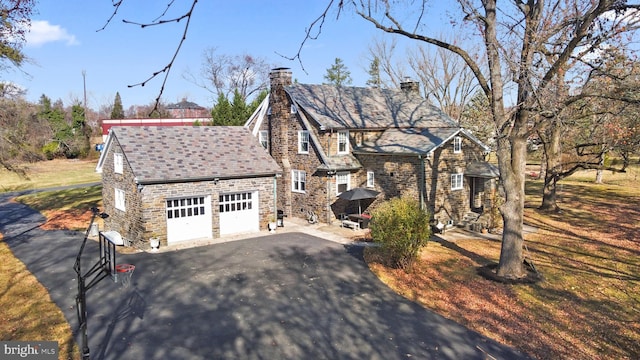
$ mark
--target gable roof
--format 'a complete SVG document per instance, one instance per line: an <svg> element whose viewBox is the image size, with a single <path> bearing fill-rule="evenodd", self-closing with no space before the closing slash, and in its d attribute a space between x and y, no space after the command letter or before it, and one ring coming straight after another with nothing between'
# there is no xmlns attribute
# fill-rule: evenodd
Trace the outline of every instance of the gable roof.
<svg viewBox="0 0 640 360"><path fill-rule="evenodd" d="M164 127L151 126L153 127L112 127L103 155L107 153L115 138L120 145L127 161L130 165L138 183L143 184L171 182L184 182L205 180L275 175L282 170L252 135L248 129L237 126L186 126ZM99 168L104 161L101 156Z"/></svg>
<svg viewBox="0 0 640 360"><path fill-rule="evenodd" d="M309 114L311 118L317 122L322 130L331 129L365 129L400 128L446 128L458 126L455 122L439 109L418 95L401 90L357 87L338 87L331 85L292 84L284 89L299 107Z"/></svg>
<svg viewBox="0 0 640 360"><path fill-rule="evenodd" d="M379 138L365 142L360 146L354 149L354 153L364 153L410 155L425 155L440 147L451 140L452 138L461 134L468 138L488 152L490 149L476 138L465 130L458 127L449 127L447 128L434 128L420 129L416 128L400 129L393 128L385 130Z"/></svg>

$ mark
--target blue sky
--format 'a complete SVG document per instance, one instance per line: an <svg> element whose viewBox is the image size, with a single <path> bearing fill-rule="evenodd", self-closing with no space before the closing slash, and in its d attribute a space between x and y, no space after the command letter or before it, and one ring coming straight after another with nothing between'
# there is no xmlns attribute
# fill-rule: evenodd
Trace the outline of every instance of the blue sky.
<svg viewBox="0 0 640 360"><path fill-rule="evenodd" d="M105 30L99 31L113 12L110 0L40 0L36 7L37 13L33 17L32 31L23 50L31 61L20 70L0 74L0 80L15 82L28 90L27 99L35 102L44 93L53 100L60 99L68 106L73 99L83 99L83 72L85 70L88 106L95 109L112 102L116 92L120 93L125 109L134 104L149 104L157 97L161 83L160 77L143 87L126 87L142 81L168 63L182 34L183 23L145 28L124 24L122 19L148 23L161 14L168 1L150 1L128 0ZM163 96L163 102L172 103L185 98L207 107L213 106L211 93L183 79L182 73L188 70L198 74L202 60L202 52L209 47L217 47L219 54L237 55L245 53L264 58L274 65L292 68L294 78L303 83L322 83L326 71L337 57L342 59L350 71L355 86L364 86L367 79L366 69L369 64L368 45L374 38L389 37L352 13L343 13L336 22L335 15L328 19L318 40L308 42L302 53L303 64L308 74L304 72L298 62L285 59L278 54L294 56L305 34L305 30L327 5L327 0L277 0L272 1L242 0L226 1L200 0L197 4L186 41L174 65ZM185 7L191 4L191 0L178 0L175 4Z"/></svg>

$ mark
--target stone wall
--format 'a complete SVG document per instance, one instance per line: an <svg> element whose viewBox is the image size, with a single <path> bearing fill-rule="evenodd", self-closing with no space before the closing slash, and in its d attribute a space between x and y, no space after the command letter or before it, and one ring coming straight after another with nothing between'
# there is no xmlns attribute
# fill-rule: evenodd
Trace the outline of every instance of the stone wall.
<svg viewBox="0 0 640 360"><path fill-rule="evenodd" d="M274 196L274 177L256 177L237 179L224 179L217 181L208 181L162 184L150 184L144 185L139 189L135 182L133 172L124 156L124 165L123 174L114 174L113 152L122 153L116 138L109 148L103 166L102 175L104 211L111 216L104 220L105 230L117 230L131 245L137 245L149 239L153 234L160 237L162 246L167 244L166 200L172 198L211 195L211 218L214 237L220 237L220 231L218 211L219 206L218 196L222 193L253 191L258 191L259 205L260 229L266 229L269 222L275 221ZM116 187L125 191L125 211L115 209L115 191Z"/></svg>
<svg viewBox="0 0 640 360"><path fill-rule="evenodd" d="M135 181L135 176L127 160L126 156L123 156L123 174L116 174L114 171L114 153L123 153L118 141L114 136L113 143L109 147L103 164L102 173L102 192L104 211L110 216L104 220L105 230L110 231L111 230L118 231L127 241L133 241L141 237L143 232L142 215L142 200L137 188ZM125 211L120 210L115 208L115 188L125 191Z"/></svg>
<svg viewBox="0 0 640 360"><path fill-rule="evenodd" d="M220 237L219 208L219 195L227 193L258 191L259 207L260 229L266 229L269 222L275 222L273 177L255 177L253 178L230 179L215 181L206 181L163 184L145 185L142 191L143 197L143 209L142 214L144 227L142 237L135 240L139 241L146 240L153 234L157 234L160 238L162 245L167 245L166 200L176 198L202 196L211 195L211 219L214 239Z"/></svg>

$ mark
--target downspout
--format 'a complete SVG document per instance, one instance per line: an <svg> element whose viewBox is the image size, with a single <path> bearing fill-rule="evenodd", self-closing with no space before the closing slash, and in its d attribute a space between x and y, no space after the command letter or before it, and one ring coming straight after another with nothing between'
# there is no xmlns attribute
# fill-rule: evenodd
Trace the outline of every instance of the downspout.
<svg viewBox="0 0 640 360"><path fill-rule="evenodd" d="M277 224L278 221L277 216L278 215L277 210L277 175L274 175L273 180L273 190L274 210L274 216L276 224Z"/></svg>
<svg viewBox="0 0 640 360"><path fill-rule="evenodd" d="M418 157L420 160L420 174L419 179L420 177L419 189L420 205L420 209L424 211L425 209L425 198L426 186L425 181L426 183L425 170L425 160L423 155L419 155Z"/></svg>
<svg viewBox="0 0 640 360"><path fill-rule="evenodd" d="M330 224L332 223L330 214L331 212L331 178L334 171L329 167L327 174L327 185L326 193L327 191L326 217L327 223ZM330 134L328 138L327 150L329 158L331 155L331 142L333 134L333 128L331 128ZM331 163L327 163L328 166Z"/></svg>

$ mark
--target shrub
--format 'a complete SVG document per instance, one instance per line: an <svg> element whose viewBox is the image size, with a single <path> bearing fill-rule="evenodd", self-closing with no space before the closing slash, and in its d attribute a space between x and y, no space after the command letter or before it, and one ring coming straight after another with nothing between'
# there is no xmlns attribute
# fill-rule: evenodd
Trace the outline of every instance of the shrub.
<svg viewBox="0 0 640 360"><path fill-rule="evenodd" d="M373 240L380 245L382 255L389 266L408 270L417 258L419 250L426 245L431 233L429 223L429 214L425 211L420 209L419 203L415 200L404 198L395 198L384 203L373 211L370 227Z"/></svg>

